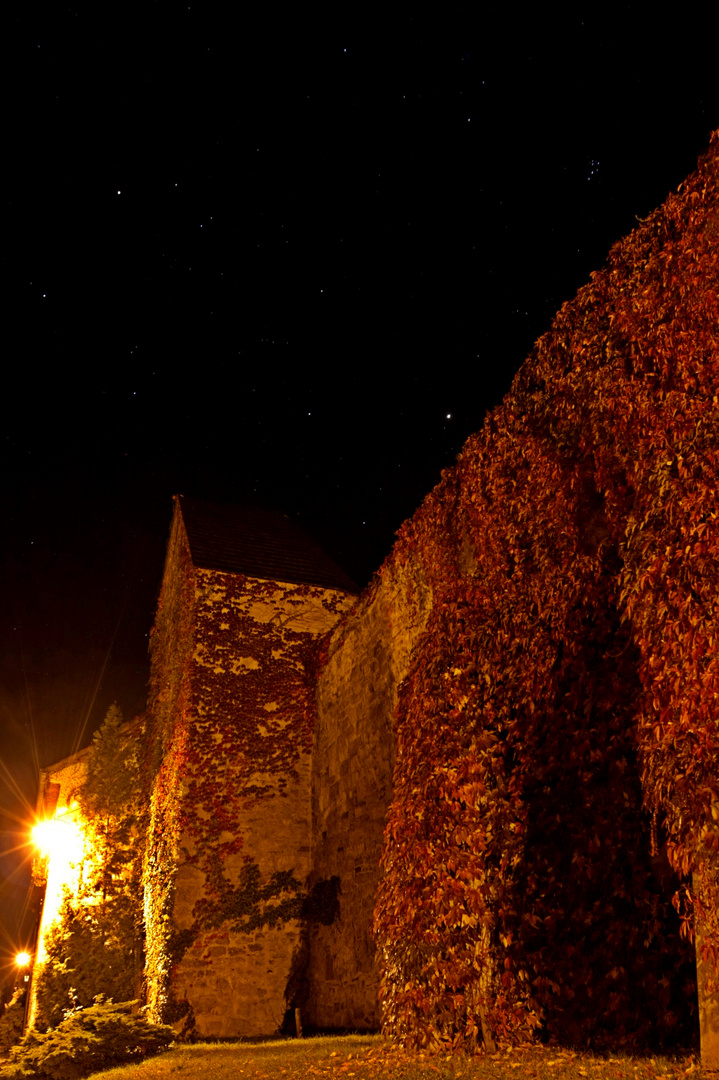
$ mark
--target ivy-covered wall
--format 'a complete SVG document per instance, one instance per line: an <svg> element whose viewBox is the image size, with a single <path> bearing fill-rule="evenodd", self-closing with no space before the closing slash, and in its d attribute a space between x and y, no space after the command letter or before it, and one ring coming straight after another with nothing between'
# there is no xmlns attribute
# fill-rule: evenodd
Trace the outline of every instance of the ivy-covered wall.
<svg viewBox="0 0 719 1080"><path fill-rule="evenodd" d="M187 751L188 728L191 718L191 661L194 637L194 572L187 539L180 516L175 510L168 545L165 569L151 641L151 689L143 752L143 782L149 806L147 840L143 872L146 963L145 968L146 993L150 1016L157 1020L174 1015L170 993L174 948L173 913L183 811L182 779Z"/></svg>
<svg viewBox="0 0 719 1080"><path fill-rule="evenodd" d="M695 915L702 926L702 957L715 978L719 967L719 726L719 288L719 135L693 176L611 253L607 264L556 316L501 403L401 531L391 554L352 614L348 592L196 565L177 509L153 642L153 707L145 760L152 810L146 869L149 996L155 1015L212 1035L272 1033L293 1005L315 1026L369 1028L381 1021L386 1031L408 1044L453 1046L502 1043L534 1034L601 1047L673 1045L696 1034L696 972L690 938Z"/></svg>
<svg viewBox="0 0 719 1080"><path fill-rule="evenodd" d="M153 716L147 756L152 794L152 815L146 869L147 960L149 999L154 1014L205 1036L270 1035L281 1025L292 989L293 958L300 948L300 918L310 866L310 756L314 715L314 687L317 644L354 598L342 591L311 585L273 581L196 566L177 504L153 643Z"/></svg>
<svg viewBox="0 0 719 1080"><path fill-rule="evenodd" d="M696 974L691 936L695 918L701 923L704 965L719 978L719 448L719 132L695 173L610 253L608 264L556 316L507 395L411 519L405 523L378 580L352 617L334 633L318 688L319 714L313 764L313 874L336 885L338 908L333 922L311 928L310 1003L319 1022L359 1025L373 1022L371 951L367 930L374 883L375 926L384 1028L405 1042L422 1045L496 1044L533 1033L604 1047L673 1045L696 1036ZM381 818L388 804L380 874L376 868ZM397 601L397 584L411 581L419 594Z"/></svg>

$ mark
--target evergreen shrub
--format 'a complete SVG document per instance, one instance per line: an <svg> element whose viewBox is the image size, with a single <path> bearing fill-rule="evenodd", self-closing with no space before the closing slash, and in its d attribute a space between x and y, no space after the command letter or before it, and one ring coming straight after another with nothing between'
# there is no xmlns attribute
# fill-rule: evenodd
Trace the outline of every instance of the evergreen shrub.
<svg viewBox="0 0 719 1080"><path fill-rule="evenodd" d="M0 1072L0 1080L26 1080L31 1077L40 1080L74 1080L99 1070L134 1060L166 1049L176 1037L170 1026L152 1024L140 1013L133 1014L134 1001L118 1003L107 1002L99 995L95 1003L88 1008L71 1011L55 1028L43 1033L33 1030L29 1031L11 1052L11 1060Z"/></svg>
<svg viewBox="0 0 719 1080"><path fill-rule="evenodd" d="M26 995L26 989L22 987L15 990L11 998L4 1007L3 1013L0 1017L0 1051L6 1051L18 1041L22 1034Z"/></svg>
<svg viewBox="0 0 719 1080"><path fill-rule="evenodd" d="M85 851L81 885L74 896L66 893L58 917L45 936L45 960L36 974L37 1009L34 1024L41 1031L56 1027L70 1010L89 1007L99 995L119 1002L139 997L144 963L143 947L142 870L143 834L137 741L123 724L121 710L113 704L93 739L85 780L77 793L84 825Z"/></svg>

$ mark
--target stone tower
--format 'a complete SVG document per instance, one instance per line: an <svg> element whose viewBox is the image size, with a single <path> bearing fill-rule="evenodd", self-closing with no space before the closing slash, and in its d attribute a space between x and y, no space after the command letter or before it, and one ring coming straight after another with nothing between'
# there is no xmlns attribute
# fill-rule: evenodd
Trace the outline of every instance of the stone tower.
<svg viewBox="0 0 719 1080"><path fill-rule="evenodd" d="M315 704L315 674L320 641L354 601L355 587L348 577L289 519L262 510L213 505L177 495L152 643L151 701L145 759L146 778L151 794L145 885L148 999L152 1013L208 1036L274 1034L293 999L302 964L301 917L310 862L311 812L310 767Z"/></svg>

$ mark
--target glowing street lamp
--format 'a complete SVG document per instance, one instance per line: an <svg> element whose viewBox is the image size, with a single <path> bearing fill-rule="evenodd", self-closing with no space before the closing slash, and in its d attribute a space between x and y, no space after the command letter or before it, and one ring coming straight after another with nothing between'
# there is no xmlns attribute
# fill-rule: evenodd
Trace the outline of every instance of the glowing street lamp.
<svg viewBox="0 0 719 1080"><path fill-rule="evenodd" d="M75 822L61 819L49 819L38 822L32 829L32 838L42 857L60 857L67 863L78 861L82 853L82 838L80 830Z"/></svg>
<svg viewBox="0 0 719 1080"><path fill-rule="evenodd" d="M15 957L15 964L18 971L18 977L22 974L24 983L30 984L31 970L33 959L32 955L26 951L19 951ZM27 1014L27 1000L26 1004L23 1025Z"/></svg>
<svg viewBox="0 0 719 1080"><path fill-rule="evenodd" d="M45 939L48 928L58 918L66 891L73 894L77 891L83 856L83 835L80 823L67 816L38 821L32 829L32 839L42 860L37 869L35 879L37 885L44 886L44 894L42 912L35 963L42 965L45 958Z"/></svg>
<svg viewBox="0 0 719 1080"><path fill-rule="evenodd" d="M38 852L33 869L33 880L43 891L35 955L29 957L25 982L29 984L26 1005L25 1028L33 1026L36 1010L36 996L33 990L34 972L41 970L46 958L46 938L49 929L59 917L64 897L68 894L76 896L81 878L84 855L84 838L82 822L73 805L69 807L58 816L37 821L31 830L31 840ZM16 961L19 966L19 955Z"/></svg>

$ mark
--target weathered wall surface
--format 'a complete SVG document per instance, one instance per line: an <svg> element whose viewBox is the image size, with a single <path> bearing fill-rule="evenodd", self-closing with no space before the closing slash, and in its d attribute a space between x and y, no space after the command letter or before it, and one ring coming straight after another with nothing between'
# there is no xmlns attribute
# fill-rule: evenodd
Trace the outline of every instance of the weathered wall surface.
<svg viewBox="0 0 719 1080"><path fill-rule="evenodd" d="M182 814L181 779L186 753L191 692L191 661L194 638L195 582L189 546L180 514L176 510L173 518L157 612L151 638L151 694L143 757L143 780L149 803L148 835L143 871L146 964L145 973L147 1002L150 1018L160 1021L170 1016L169 984L172 965L172 915Z"/></svg>
<svg viewBox="0 0 719 1080"><path fill-rule="evenodd" d="M274 1033L284 1021L286 985L301 932L298 918L279 918L276 923L249 929L232 930L233 916L242 915L247 925L251 906L264 906L264 916L273 907L297 901L298 889L291 881L283 891L280 878L278 889L264 900L239 893L232 915L219 926L200 930L173 973L172 996L177 1001L188 1000L192 1005L198 1032L207 1036L246 1036ZM223 869L225 879L237 888L249 858L259 867L259 889L289 870L298 886L305 881L309 870L309 755L303 754L296 767L297 779L287 785L282 795L265 795L246 804L241 823L242 852L228 858ZM174 920L177 930L192 933L195 922L196 905L206 899L207 877L195 863L185 862L179 866L176 881ZM272 775L256 773L253 778L258 787L266 788L272 784Z"/></svg>
<svg viewBox="0 0 719 1080"><path fill-rule="evenodd" d="M423 630L432 598L421 569L412 564L388 564L350 617L334 631L318 686L317 715L313 752L312 799L312 876L310 881L321 902L309 922L309 959L307 999L303 1009L308 1022L319 1027L378 1028L378 977L371 929L386 811L391 797L394 756L393 720L399 683L404 678L413 649Z"/></svg>
<svg viewBox="0 0 719 1080"><path fill-rule="evenodd" d="M38 819L55 816L62 817L77 807L77 794L85 780L88 749L85 749L41 771L37 815Z"/></svg>
<svg viewBox="0 0 719 1080"><path fill-rule="evenodd" d="M197 573L195 646L192 685L193 718L183 786L187 805L175 897L174 926L193 943L173 967L172 998L190 1003L198 1033L205 1035L253 1035L274 1033L283 1021L293 956L300 947L301 894L310 869L310 749L314 714L312 661L317 640L326 634L352 599L342 593L313 586L282 583L199 569Z"/></svg>
<svg viewBox="0 0 719 1080"><path fill-rule="evenodd" d="M282 1023L293 959L300 946L300 917L304 887L310 867L310 755L314 714L314 664L316 647L354 598L340 590L273 581L193 566L178 507L163 588L175 607L164 635L158 611L159 643L153 670L158 731L155 737L165 749L155 783L155 802L171 840L151 829L148 863L156 872L149 891L162 896L146 906L168 929L148 959L156 982L160 971L164 991L155 993L155 1014L202 1035L225 1036L273 1034ZM173 703L163 721L163 698Z"/></svg>

